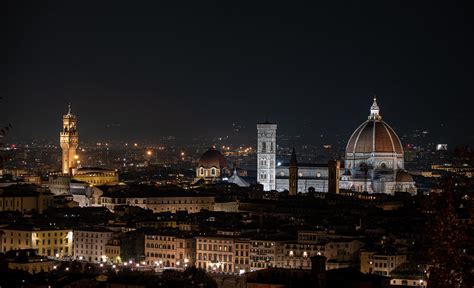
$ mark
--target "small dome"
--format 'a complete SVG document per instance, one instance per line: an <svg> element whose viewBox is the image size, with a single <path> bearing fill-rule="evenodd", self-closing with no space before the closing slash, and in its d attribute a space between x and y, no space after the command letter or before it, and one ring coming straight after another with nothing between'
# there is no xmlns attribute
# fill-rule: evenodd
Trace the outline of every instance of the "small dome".
<svg viewBox="0 0 474 288"><path fill-rule="evenodd" d="M198 167L202 167L208 169L214 167L220 169L227 168L228 166L227 162L225 158L220 151L217 150L213 148L211 148L205 152L200 158L198 163Z"/></svg>
<svg viewBox="0 0 474 288"><path fill-rule="evenodd" d="M398 170L396 176L396 182L412 182L414 181L411 175L407 171L403 170Z"/></svg>

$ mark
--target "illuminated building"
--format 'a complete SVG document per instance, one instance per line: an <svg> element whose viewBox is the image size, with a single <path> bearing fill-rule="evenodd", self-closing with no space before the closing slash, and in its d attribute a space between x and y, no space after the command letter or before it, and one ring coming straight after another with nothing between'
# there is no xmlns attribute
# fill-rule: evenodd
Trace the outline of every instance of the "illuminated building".
<svg viewBox="0 0 474 288"><path fill-rule="evenodd" d="M228 164L225 158L222 153L214 148L210 148L201 156L198 162L196 169L196 180L202 179L206 181L216 181L220 180L222 176L227 176L228 172Z"/></svg>
<svg viewBox="0 0 474 288"><path fill-rule="evenodd" d="M303 192L313 191L318 192L329 192L338 193L339 188L360 192L395 194L393 192L407 192L415 195L417 190L413 179L409 173L404 170L404 152L400 140L393 129L382 119L378 105L375 98L370 110L369 119L360 125L354 132L347 143L344 168L340 168L338 161L329 161L329 164L297 163L297 173L296 192ZM292 168L294 172L296 167L291 167L290 163L281 163L276 168L276 190L281 192L287 190L295 190L290 185L290 179L294 179L296 175L290 175Z"/></svg>
<svg viewBox="0 0 474 288"><path fill-rule="evenodd" d="M327 270L338 268L342 268L356 266L359 264L359 254L360 248L364 245L361 241L351 238L339 238L336 236L330 236L324 231L298 231L298 241L290 241L278 243L276 250L276 259L275 264L277 268L296 269L311 269L311 257L316 256L323 256L327 258L326 267Z"/></svg>
<svg viewBox="0 0 474 288"><path fill-rule="evenodd" d="M70 185L71 179L69 176L59 175L49 175L48 180L48 187L53 194L56 195L66 194L70 194Z"/></svg>
<svg viewBox="0 0 474 288"><path fill-rule="evenodd" d="M63 116L63 127L60 133L60 144L62 151L62 173L66 175L73 175L77 166L78 158L76 152L78 145L77 119L71 112L71 108L69 104L68 113Z"/></svg>
<svg viewBox="0 0 474 288"><path fill-rule="evenodd" d="M250 241L246 239L236 239L234 245L235 249L235 272L241 274L251 271L250 270L251 265L250 260Z"/></svg>
<svg viewBox="0 0 474 288"><path fill-rule="evenodd" d="M73 177L76 180L85 182L93 186L106 185L112 185L117 184L119 180L117 171L98 167L83 167L78 169Z"/></svg>
<svg viewBox="0 0 474 288"><path fill-rule="evenodd" d="M120 239L111 239L105 246L105 255L108 262L116 264L120 264L122 261L121 256L120 258L121 252L121 246Z"/></svg>
<svg viewBox="0 0 474 288"><path fill-rule="evenodd" d="M276 173L275 169L276 163L276 151L277 147L276 142L276 136L277 124L273 124L266 121L266 122L257 124L257 182L263 185L264 191L270 191L276 189Z"/></svg>
<svg viewBox="0 0 474 288"><path fill-rule="evenodd" d="M126 186L99 193L103 194L98 196L98 201L99 205L107 208L113 212L117 206L125 205L136 206L146 209L150 209L155 213L168 212L175 213L179 211L186 211L189 213L196 213L204 210L213 211L214 209L215 197L206 194L189 191L161 191L157 190L153 187L142 188L150 191L137 190L129 191L127 186Z"/></svg>
<svg viewBox="0 0 474 288"><path fill-rule="evenodd" d="M232 176L228 178L227 182L230 183L234 184L240 187L249 187L250 185L249 183L240 176L238 174L237 169L234 169L233 174Z"/></svg>
<svg viewBox="0 0 474 288"><path fill-rule="evenodd" d="M147 265L154 265L162 268L169 267L179 267L183 268L194 265L196 252L196 240L192 237L186 234L178 233L173 234L161 233L145 234L145 257Z"/></svg>
<svg viewBox="0 0 474 288"><path fill-rule="evenodd" d="M407 261L407 255L400 254L396 253L379 252L369 251L365 251L361 250L360 253L360 271L364 273L375 274L385 276L390 276L392 271L396 269L399 266Z"/></svg>
<svg viewBox="0 0 474 288"><path fill-rule="evenodd" d="M295 192L303 193L308 191L323 192L328 192L328 164L310 163L296 163L296 166L291 167L291 163L283 163L276 167L276 190L280 192L287 190L290 191L290 179L296 180L295 188ZM293 179L290 176L291 171L295 171L292 173L298 173L292 175Z"/></svg>
<svg viewBox="0 0 474 288"><path fill-rule="evenodd" d="M74 238L73 243L74 253L74 257L78 260L84 260L90 262L106 262L107 260L105 248L107 243L112 239L113 233L111 230L104 228L98 228L93 227L87 228L75 229L73 234Z"/></svg>
<svg viewBox="0 0 474 288"><path fill-rule="evenodd" d="M235 273L234 266L235 253L234 252L234 238L228 237L201 236L196 238L196 267L204 269L209 272L224 273Z"/></svg>
<svg viewBox="0 0 474 288"><path fill-rule="evenodd" d="M154 213L169 212L175 213L179 211L186 211L189 213L196 213L202 210L214 211L215 196L182 193L177 193L172 193L168 195L159 196L155 197L149 197L147 200L147 208L152 210Z"/></svg>
<svg viewBox="0 0 474 288"><path fill-rule="evenodd" d="M250 245L250 262L252 271L264 269L276 266L277 250L281 246L281 242L272 240L266 240L254 239L256 240L251 240Z"/></svg>
<svg viewBox="0 0 474 288"><path fill-rule="evenodd" d="M383 121L380 113L380 109L375 98L370 109L370 114L367 121L361 124L354 132L347 143L345 157L345 171L341 177L340 187L346 189L361 192L393 194L395 192L408 192L412 194L416 194L416 189L415 184L411 176L404 169L404 151L400 140L396 133L387 123Z"/></svg>
<svg viewBox="0 0 474 288"><path fill-rule="evenodd" d="M21 249L36 249L38 254L39 255L60 258L68 256L72 256L72 243L73 237L71 229L63 229L50 226L41 227L31 226L10 225L2 229L3 233L2 250L4 252Z"/></svg>

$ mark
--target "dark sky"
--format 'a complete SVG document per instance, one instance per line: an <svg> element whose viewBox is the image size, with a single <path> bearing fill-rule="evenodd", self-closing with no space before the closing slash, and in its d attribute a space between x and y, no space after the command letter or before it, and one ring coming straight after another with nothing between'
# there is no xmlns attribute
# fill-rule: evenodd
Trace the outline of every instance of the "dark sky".
<svg viewBox="0 0 474 288"><path fill-rule="evenodd" d="M383 118L401 134L418 128L428 130L442 141L450 143L472 142L474 133L472 117L474 91L473 84L473 10L462 2L450 1L393 1L377 1L348 2L330 1L267 1L33 1L27 4L12 0L7 10L7 60L2 63L2 114L15 126L11 136L17 139L57 139L62 115L70 101L79 119L79 130L82 140L125 139L158 139L162 136L175 135L183 140L198 135L231 135L232 122L244 126L243 134L251 140L256 134L255 123L264 120L266 114L279 124L279 132L292 135L303 133L310 144L323 134L330 140L337 134L346 137L368 116L372 95L377 94Z"/></svg>

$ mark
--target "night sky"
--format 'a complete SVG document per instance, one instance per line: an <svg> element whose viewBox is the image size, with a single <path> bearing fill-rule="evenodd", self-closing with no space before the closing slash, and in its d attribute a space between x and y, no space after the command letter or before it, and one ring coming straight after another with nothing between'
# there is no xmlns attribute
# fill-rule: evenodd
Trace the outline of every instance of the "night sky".
<svg viewBox="0 0 474 288"><path fill-rule="evenodd" d="M461 144L474 141L472 111L474 106L473 69L473 10L462 2L442 1L442 5L429 1L379 1L347 2L335 1L309 1L305 4L298 1L215 1L34 1L28 2L12 1L2 13L7 13L7 32L3 44L8 47L7 60L2 62L2 95L0 120L12 122L14 128L10 137L21 140L38 139L58 140L62 114L66 112L69 101L79 119L79 132L82 141L113 139L143 139L154 141L165 135L174 135L184 140L197 136L232 135L232 122L244 126L241 137L251 143L256 136L255 123L265 121L265 116L279 124L279 133L291 135L303 134L307 144L317 143L323 133L326 143L334 140L336 135L346 138L368 116L373 94L377 94L382 116L401 134L417 129L428 129L438 141Z"/></svg>

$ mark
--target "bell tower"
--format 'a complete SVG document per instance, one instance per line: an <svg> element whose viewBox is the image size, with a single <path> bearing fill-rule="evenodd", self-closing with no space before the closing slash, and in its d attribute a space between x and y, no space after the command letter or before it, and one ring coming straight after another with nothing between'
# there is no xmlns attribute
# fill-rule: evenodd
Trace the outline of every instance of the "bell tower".
<svg viewBox="0 0 474 288"><path fill-rule="evenodd" d="M293 146L289 167L289 195L292 196L297 195L298 191L298 167L296 154L295 149Z"/></svg>
<svg viewBox="0 0 474 288"><path fill-rule="evenodd" d="M71 107L69 104L68 109L68 113L65 115L63 115L63 125L62 130L60 133L60 144L62 151L62 174L72 175L75 173L75 169L77 169L77 157L76 150L78 146L77 120L77 119L71 112Z"/></svg>
<svg viewBox="0 0 474 288"><path fill-rule="evenodd" d="M267 120L266 122L257 124L257 179L258 183L262 184L264 191L276 190L275 172L276 173L275 165L276 157L276 136L277 124L269 123Z"/></svg>

